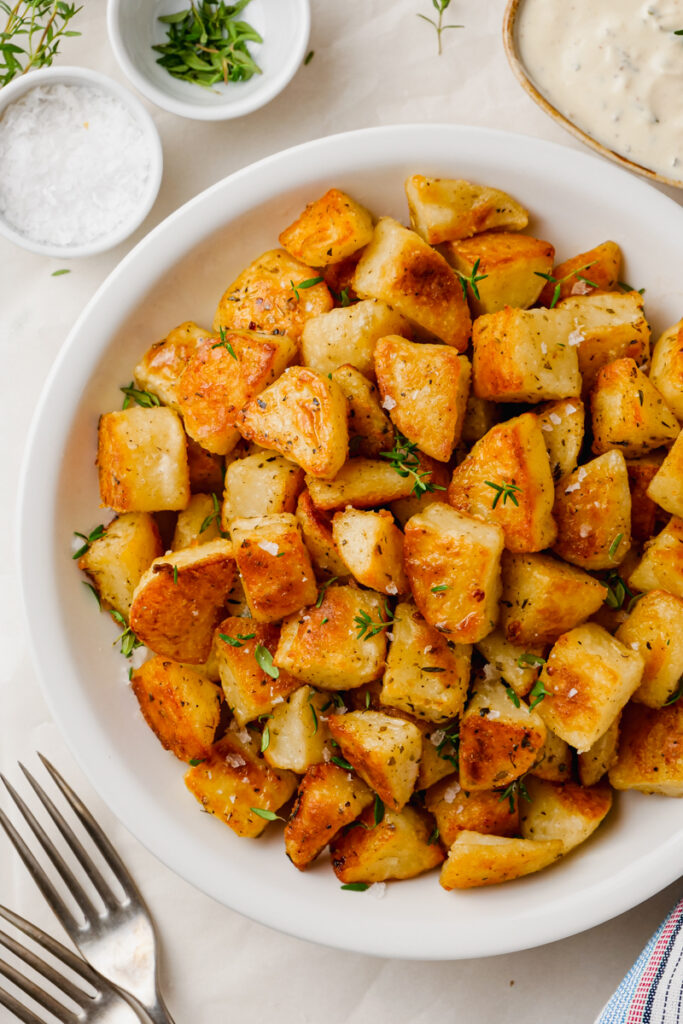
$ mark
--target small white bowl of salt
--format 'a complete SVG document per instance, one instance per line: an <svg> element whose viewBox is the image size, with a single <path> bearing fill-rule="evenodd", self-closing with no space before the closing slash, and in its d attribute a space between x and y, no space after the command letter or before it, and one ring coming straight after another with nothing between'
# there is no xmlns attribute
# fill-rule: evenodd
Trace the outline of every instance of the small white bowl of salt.
<svg viewBox="0 0 683 1024"><path fill-rule="evenodd" d="M148 112L129 91L101 73L77 67L47 68L16 79L0 91L0 233L18 245L38 253L64 259L87 256L107 250L124 240L141 224L153 206L160 187L163 160L159 134Z"/></svg>

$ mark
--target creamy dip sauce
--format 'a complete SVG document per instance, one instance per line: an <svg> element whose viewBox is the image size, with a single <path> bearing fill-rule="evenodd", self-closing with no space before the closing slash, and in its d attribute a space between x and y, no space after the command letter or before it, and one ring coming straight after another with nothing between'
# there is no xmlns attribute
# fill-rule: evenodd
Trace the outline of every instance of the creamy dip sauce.
<svg viewBox="0 0 683 1024"><path fill-rule="evenodd" d="M517 19L517 38L520 58L535 86L558 111L606 147L669 178L683 181L683 35L673 34L683 28L683 3L679 0L523 0Z"/></svg>

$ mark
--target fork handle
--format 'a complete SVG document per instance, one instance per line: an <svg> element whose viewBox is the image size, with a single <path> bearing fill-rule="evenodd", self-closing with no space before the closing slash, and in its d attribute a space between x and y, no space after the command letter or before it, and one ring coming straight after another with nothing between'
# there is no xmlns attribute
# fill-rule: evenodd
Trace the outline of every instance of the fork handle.
<svg viewBox="0 0 683 1024"><path fill-rule="evenodd" d="M145 1012L153 1024L175 1024L175 1023L166 1006L160 994L157 994L157 998L155 1004L151 1006L144 1006Z"/></svg>

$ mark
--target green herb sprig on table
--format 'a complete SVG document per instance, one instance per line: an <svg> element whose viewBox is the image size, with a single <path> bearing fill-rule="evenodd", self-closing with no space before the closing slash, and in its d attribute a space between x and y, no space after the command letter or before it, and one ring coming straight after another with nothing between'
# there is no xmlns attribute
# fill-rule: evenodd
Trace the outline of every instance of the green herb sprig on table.
<svg viewBox="0 0 683 1024"><path fill-rule="evenodd" d="M438 43L438 55L442 55L442 33L449 29L464 28L464 25L456 24L443 24L443 15L450 6L451 0L432 0L432 4L438 14L436 20L428 17L426 15L418 13L417 16L432 25L436 31Z"/></svg>
<svg viewBox="0 0 683 1024"><path fill-rule="evenodd" d="M0 28L0 87L9 83L14 77L38 68L51 65L53 58L57 55L62 38L78 36L82 33L67 28L73 18L83 8L58 0L19 0L11 5L5 0L0 0L0 15L5 14L7 19L4 26Z"/></svg>
<svg viewBox="0 0 683 1024"><path fill-rule="evenodd" d="M262 70L252 57L248 46L250 42L263 43L262 37L252 26L238 17L251 0L241 0L234 4L227 4L220 0L200 0L183 11L162 16L158 20L167 27L167 42L153 46L153 50L162 55L156 61L175 78L208 88L220 83L247 81Z"/></svg>

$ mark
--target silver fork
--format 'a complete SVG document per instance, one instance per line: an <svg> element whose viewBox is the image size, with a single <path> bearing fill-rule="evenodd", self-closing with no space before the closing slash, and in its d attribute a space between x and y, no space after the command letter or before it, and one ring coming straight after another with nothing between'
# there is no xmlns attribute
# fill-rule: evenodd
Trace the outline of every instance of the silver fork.
<svg viewBox="0 0 683 1024"><path fill-rule="evenodd" d="M78 957L50 936L11 911L0 906L0 916L10 923L58 961L61 967L66 967L86 983L84 987L69 979L31 950L0 929L0 943L26 966L39 974L59 990L63 996L77 1007L76 1013L56 997L0 958L0 974L59 1021L70 1024L139 1024L140 1018L130 1005L123 1000L117 991ZM11 1011L23 1024L45 1024L45 1020L0 986L0 1005Z"/></svg>
<svg viewBox="0 0 683 1024"><path fill-rule="evenodd" d="M148 910L133 880L109 841L87 808L47 759L39 754L40 759L80 822L123 892L123 899L104 877L83 845L53 802L27 769L20 763L23 773L95 889L103 904L102 909L96 906L22 798L4 776L0 777L22 815L81 911L83 920L79 921L66 904L44 870L6 814L0 809L0 822L51 908L84 958L126 997L132 997L145 1011L154 1024L175 1024L159 991L157 948L157 936Z"/></svg>

